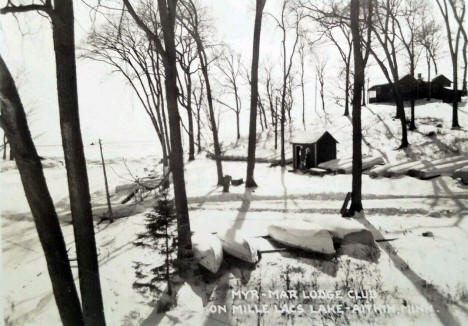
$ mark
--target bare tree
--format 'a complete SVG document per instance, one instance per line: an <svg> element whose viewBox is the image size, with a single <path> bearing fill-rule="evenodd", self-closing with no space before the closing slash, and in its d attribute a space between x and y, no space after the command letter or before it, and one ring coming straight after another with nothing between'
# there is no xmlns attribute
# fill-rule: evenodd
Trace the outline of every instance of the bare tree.
<svg viewBox="0 0 468 326"><path fill-rule="evenodd" d="M393 1L381 0L376 2L375 11L373 22L369 26L373 33L384 54L384 59L381 58L373 47L366 46L380 67L387 80L392 87L393 92L396 104L397 111L396 117L400 119L402 134L400 149L405 148L409 145L407 135L407 126L403 98L398 84L399 78L398 68L399 64L397 57L397 49L399 45L397 35L397 23L396 19L400 4L400 1Z"/></svg>
<svg viewBox="0 0 468 326"><path fill-rule="evenodd" d="M153 46L148 40L146 36L127 13L123 12L115 21L108 17L106 24L90 33L87 40L88 48L81 57L106 63L114 68L114 71L123 76L137 96L141 105L151 122L161 145L164 166L168 165L170 147L168 143L168 136L166 124L166 116L164 108L164 97L162 83L162 67L160 56L154 51Z"/></svg>
<svg viewBox="0 0 468 326"><path fill-rule="evenodd" d="M257 185L254 179L255 158L256 144L256 127L257 103L259 99L258 88L258 70L259 64L260 42L261 31L263 12L266 0L256 0L255 22L254 24L253 45L252 56L251 75L252 79L250 84L251 88L250 101L250 117L249 132L248 151L246 185L247 188L257 187Z"/></svg>
<svg viewBox="0 0 468 326"><path fill-rule="evenodd" d="M432 89L431 84L431 63L434 67L435 75L437 75L438 71L437 61L438 57L438 53L440 48L440 39L442 38L440 25L438 25L437 21L432 17L428 19L429 12L426 12L426 18L418 30L417 39L416 41L423 47L427 68L428 89L427 96L427 100L431 100L432 95L431 93Z"/></svg>
<svg viewBox="0 0 468 326"><path fill-rule="evenodd" d="M105 325L105 321L94 232L93 218L90 201L90 196L87 172L80 127L76 74L73 1L57 1L53 3L49 0L45 0L42 4L15 5L10 1L0 10L1 14L35 11L48 15L52 23L52 31L56 65L57 92L62 140L67 174L68 184L79 272L80 287L85 325Z"/></svg>
<svg viewBox="0 0 468 326"><path fill-rule="evenodd" d="M179 21L195 41L202 74L204 78L206 94L209 112L209 118L213 139L214 155L217 169L218 185L223 185L223 174L221 156L221 149L219 141L218 130L216 122L210 78L208 69L209 59L206 50L206 42L204 32L207 28L206 24L201 15L201 9L197 6L193 0L181 0L180 3Z"/></svg>
<svg viewBox="0 0 468 326"><path fill-rule="evenodd" d="M165 92L169 119L171 148L170 157L170 167L172 172L174 187L174 193L177 216L178 256L179 261L183 263L186 259L192 255L192 250L190 224L185 184L183 152L180 128L180 121L178 105L177 72L177 65L175 41L175 25L177 5L177 0L157 0L159 19L161 25L162 41L160 34L156 34L153 29L148 26L135 11L129 0L123 0L126 8L139 27L145 32L148 38L153 44L155 49L162 59L165 73ZM181 272L187 272L183 267Z"/></svg>
<svg viewBox="0 0 468 326"><path fill-rule="evenodd" d="M361 103L362 89L364 82L364 71L365 67L364 60L361 48L361 38L359 18L360 18L360 0L351 0L351 6L350 10L351 14L351 26L354 54L354 72L353 95L353 110L352 114L353 132L353 156L352 161L353 165L352 172L352 191L350 213L351 216L358 212L362 211L363 207L362 202L362 138L361 115Z"/></svg>
<svg viewBox="0 0 468 326"><path fill-rule="evenodd" d="M62 323L67 326L84 325L84 320L68 257L65 243L53 202L47 187L40 160L33 142L26 118L25 112L13 79L2 57L0 55L0 106L1 110L0 125L10 142L10 146L16 150L16 163L20 174L24 189L35 223L41 245L44 251L45 257L55 299Z"/></svg>
<svg viewBox="0 0 468 326"><path fill-rule="evenodd" d="M306 112L305 105L305 82L304 78L305 74L305 67L307 51L307 43L302 40L298 49L299 54L300 72L300 83L302 99L302 122L305 129L306 124L305 119L305 110Z"/></svg>
<svg viewBox="0 0 468 326"><path fill-rule="evenodd" d="M201 144L201 111L203 103L204 97L204 85L203 78L199 77L199 85L194 87L192 91L193 92L193 96L195 103L196 108L197 130L197 152L200 153L202 149Z"/></svg>
<svg viewBox="0 0 468 326"><path fill-rule="evenodd" d="M221 56L216 62L217 67L222 75L221 85L223 88L223 93L230 94L234 97L235 106L232 106L222 101L218 100L218 102L226 107L235 113L236 119L236 137L238 141L240 138L240 116L242 105L241 98L239 92L239 78L241 77L242 69L241 56L235 53L231 48L227 47L224 52Z"/></svg>
<svg viewBox="0 0 468 326"><path fill-rule="evenodd" d="M283 72L281 98L281 111L280 115L281 131L281 166L285 166L286 163L285 158L285 129L284 131L286 117L285 117L288 80L289 79L297 46L302 33L300 25L303 18L304 18L300 9L294 6L288 7L288 0L283 0L279 19L272 15L269 15L275 20L277 27L281 30L282 38L281 42L282 50L282 64ZM287 36L290 29L294 29L294 37L291 51L288 57L287 48ZM288 21L287 17L289 17L288 11L292 11L293 21L292 23Z"/></svg>
<svg viewBox="0 0 468 326"><path fill-rule="evenodd" d="M324 57L320 57L316 56L315 65L316 74L319 85L319 90L321 101L322 110L325 112L326 111L325 102L325 87L326 71L328 60Z"/></svg>
<svg viewBox="0 0 468 326"><path fill-rule="evenodd" d="M247 169L246 176L246 187L249 188L256 187L257 185L254 179L255 158L256 144L256 137L257 103L259 99L258 88L258 68L259 64L260 42L261 31L263 12L266 0L256 0L256 6L254 27L252 56L251 75L250 114L249 135L248 148Z"/></svg>
<svg viewBox="0 0 468 326"><path fill-rule="evenodd" d="M272 74L272 68L273 67L269 66L265 68L265 75L266 73L265 82L265 87L269 105L271 118L271 124L274 128L275 146L274 144L275 151L278 147L278 116L279 118L278 111L278 95L280 91L278 87L275 85Z"/></svg>
<svg viewBox="0 0 468 326"><path fill-rule="evenodd" d="M344 88L345 95L344 100L345 106L344 115L349 116L349 106L350 100L349 95L351 88L350 78L351 77L352 38L348 16L349 18L349 1L344 1L338 2L334 1L328 2L324 2L319 6L303 1L302 5L308 9L309 14L308 16L320 26L320 34L325 36L335 47L338 50L340 58L344 66L345 82Z"/></svg>
<svg viewBox="0 0 468 326"><path fill-rule="evenodd" d="M404 23L400 22L400 17L393 17L394 20L397 27L397 34L406 52L409 63L410 76L414 79L416 66L420 55L420 50L417 41L418 28L426 13L426 4L425 0L405 0L401 11L395 14L401 17ZM416 89L411 89L411 114L409 130L416 130L415 119L415 98L417 91Z"/></svg>
<svg viewBox="0 0 468 326"><path fill-rule="evenodd" d="M193 65L197 57L196 45L193 39L188 35L184 33L184 29L181 28L178 36L180 51L178 51L178 59L179 65L183 71L185 90L178 75L179 85L179 91L181 96L178 98L180 103L187 111L189 130L188 128L189 144L189 156L188 160L191 161L195 159L194 154L195 154L194 131L193 119L192 100L192 83L193 85L192 77L199 69L199 67Z"/></svg>
<svg viewBox="0 0 468 326"><path fill-rule="evenodd" d="M439 8L445 24L451 60L452 60L453 78L453 88L452 111L452 128L459 128L460 126L458 120L458 103L459 99L458 88L458 59L461 36L464 34L463 22L466 10L466 5L464 0L436 0L437 5ZM457 25L454 29L455 33L453 34L451 23L451 16L457 21ZM449 13L451 8L452 15Z"/></svg>

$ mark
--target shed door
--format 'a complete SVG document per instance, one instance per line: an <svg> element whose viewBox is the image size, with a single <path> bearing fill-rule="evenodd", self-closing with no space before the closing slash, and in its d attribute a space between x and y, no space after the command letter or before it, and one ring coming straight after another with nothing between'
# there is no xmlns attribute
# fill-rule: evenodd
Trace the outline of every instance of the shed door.
<svg viewBox="0 0 468 326"><path fill-rule="evenodd" d="M308 145L306 148L305 152L306 158L306 168L316 167L316 162L315 158L316 154L315 147L314 145Z"/></svg>
<svg viewBox="0 0 468 326"><path fill-rule="evenodd" d="M300 164L302 159L301 154L301 146L299 145L295 145L297 146L294 146L295 155L294 166L295 169L300 168Z"/></svg>

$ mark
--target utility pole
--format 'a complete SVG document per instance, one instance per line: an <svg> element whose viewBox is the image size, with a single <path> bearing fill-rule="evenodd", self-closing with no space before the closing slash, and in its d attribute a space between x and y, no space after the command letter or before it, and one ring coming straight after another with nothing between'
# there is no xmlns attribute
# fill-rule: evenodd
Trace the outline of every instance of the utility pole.
<svg viewBox="0 0 468 326"><path fill-rule="evenodd" d="M100 138L98 142L99 144L100 152L102 163L104 178L105 184L106 196L108 208L109 218L111 223L114 221L112 209L111 205L109 192L108 185L106 170L105 163L103 155L102 144L101 140Z"/></svg>

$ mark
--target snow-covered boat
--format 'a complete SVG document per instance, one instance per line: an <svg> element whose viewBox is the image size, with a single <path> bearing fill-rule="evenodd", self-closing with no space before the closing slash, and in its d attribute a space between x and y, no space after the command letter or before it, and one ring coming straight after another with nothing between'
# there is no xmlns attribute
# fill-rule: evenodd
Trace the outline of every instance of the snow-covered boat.
<svg viewBox="0 0 468 326"><path fill-rule="evenodd" d="M418 161L413 161L393 167L390 168L385 171L384 174L385 177L391 177L396 176L403 175L407 173L409 169L411 169L416 166L424 162L420 160Z"/></svg>
<svg viewBox="0 0 468 326"><path fill-rule="evenodd" d="M431 169L435 169L443 165L468 159L468 157L459 155L461 156L456 156L439 159L431 161L427 161L423 163L417 165L408 170L408 175L418 177L420 176L420 172L423 170Z"/></svg>
<svg viewBox="0 0 468 326"><path fill-rule="evenodd" d="M227 253L237 258L247 262L253 264L258 262L258 251L255 244L253 240L246 237L238 231L226 231L228 232L217 234L217 236L221 242L223 250Z"/></svg>
<svg viewBox="0 0 468 326"><path fill-rule="evenodd" d="M386 164L382 166L377 166L373 168L369 171L369 176L372 178L376 178L385 174L385 172L392 168L394 168L413 161L408 160L402 160L404 161L400 161Z"/></svg>
<svg viewBox="0 0 468 326"><path fill-rule="evenodd" d="M433 168L424 169L420 171L419 172L419 176L421 179L425 179L441 175L451 175L457 170L466 166L468 166L468 158L467 160L457 161L439 165Z"/></svg>
<svg viewBox="0 0 468 326"><path fill-rule="evenodd" d="M200 265L204 267L212 273L216 273L219 269L222 263L223 259L223 251L222 247L221 242L217 236L207 233L203 233L197 232L192 235L192 247L195 259L197 260Z"/></svg>
<svg viewBox="0 0 468 326"><path fill-rule="evenodd" d="M335 252L331 235L328 231L315 224L302 221L286 221L273 224L268 227L268 233L271 238L285 245L298 248L309 251L325 254L334 254Z"/></svg>
<svg viewBox="0 0 468 326"><path fill-rule="evenodd" d="M363 170L369 168L374 167L372 166L384 164L384 160L381 156L377 156L375 157L363 157L362 160L362 168ZM352 161L350 162L342 165L336 170L340 173L350 173L352 170Z"/></svg>
<svg viewBox="0 0 468 326"><path fill-rule="evenodd" d="M456 179L457 178L461 178L461 180L464 184L468 184L468 166L461 168L456 170L453 174L452 177Z"/></svg>
<svg viewBox="0 0 468 326"><path fill-rule="evenodd" d="M321 229L328 231L332 236L337 238L342 239L347 235L353 233L360 232L367 229L364 226L354 219L347 219L339 217L308 216L303 218L305 222L313 224L317 226Z"/></svg>

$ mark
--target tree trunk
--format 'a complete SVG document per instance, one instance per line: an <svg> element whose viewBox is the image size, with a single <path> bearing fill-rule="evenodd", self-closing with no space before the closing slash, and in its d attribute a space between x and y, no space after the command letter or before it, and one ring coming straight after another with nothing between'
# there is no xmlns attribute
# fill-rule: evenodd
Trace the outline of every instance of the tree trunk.
<svg viewBox="0 0 468 326"><path fill-rule="evenodd" d="M276 96L275 101L275 120L274 124L275 134L275 150L279 149L278 148L278 103L278 99Z"/></svg>
<svg viewBox="0 0 468 326"><path fill-rule="evenodd" d="M260 42L262 18L263 11L266 1L267 0L256 0L256 8L254 28L253 45L251 75L250 121L249 126L248 154L247 163L246 188L256 187L257 185L254 179L255 158L256 144L256 121L257 115L258 93L258 72L259 60Z"/></svg>
<svg viewBox="0 0 468 326"><path fill-rule="evenodd" d="M283 168L286 165L285 160L285 132L284 128L285 128L284 124L285 120L285 89L283 89L282 97L281 102L281 110L280 115L281 113L280 122L280 131L281 151L281 155L280 164Z"/></svg>
<svg viewBox="0 0 468 326"><path fill-rule="evenodd" d="M415 119L415 90L412 86L411 89L411 94L412 92L410 104L411 106L411 116L409 130L413 131L416 130ZM415 73L414 52L414 43L412 42L411 50L410 55L410 71L411 77L415 78L414 77Z"/></svg>
<svg viewBox="0 0 468 326"><path fill-rule="evenodd" d="M349 116L349 91L350 85L349 87L350 79L350 63L349 61L346 65L346 74L345 79L346 77L345 84L345 109L344 116Z"/></svg>
<svg viewBox="0 0 468 326"><path fill-rule="evenodd" d="M105 321L101 291L98 262L94 232L93 218L91 209L88 179L80 127L77 89L76 76L73 1L56 1L52 17L52 26L56 65L57 88L61 131L67 175L71 209L75 240L84 320L86 325L105 325Z"/></svg>
<svg viewBox="0 0 468 326"><path fill-rule="evenodd" d="M194 153L195 155L194 133L193 119L192 106L192 98L191 100L192 92L191 90L192 86L192 82L190 74L187 74L187 113L188 117L189 137L189 156L188 160L191 161L195 160Z"/></svg>
<svg viewBox="0 0 468 326"><path fill-rule="evenodd" d="M206 57L201 40L197 39L197 49L200 61L201 69L205 80L206 88L206 92L208 104L209 112L209 118L211 126L216 166L217 168L217 178L218 176L217 185L223 185L223 175L221 157L221 149L219 143L218 132L217 125L215 120L211 88L208 72Z"/></svg>
<svg viewBox="0 0 468 326"><path fill-rule="evenodd" d="M398 117L401 123L402 133L401 145L400 145L399 149L407 148L409 144L408 142L407 133L407 124L406 117L404 109L404 103L400 93L399 92L395 92L396 107ZM393 88L396 88L395 84Z"/></svg>
<svg viewBox="0 0 468 326"><path fill-rule="evenodd" d="M200 118L201 102L197 107L197 152L200 153L201 153L201 130Z"/></svg>
<svg viewBox="0 0 468 326"><path fill-rule="evenodd" d="M467 89L467 78L468 60L467 56L468 38L465 30L462 31L464 40L462 55L463 55L464 68L463 75L463 82L462 89L465 93L466 95Z"/></svg>
<svg viewBox="0 0 468 326"><path fill-rule="evenodd" d="M354 65L355 69L354 78L352 109L353 137L353 155L352 160L353 164L352 171L352 193L351 200L350 215L354 215L355 212L359 212L363 210L362 199L362 142L361 111L362 89L364 82L364 62L360 42L359 12L360 8L360 0L351 0L351 29L354 46Z"/></svg>
<svg viewBox="0 0 468 326"><path fill-rule="evenodd" d="M366 106L366 86L365 79L363 84L362 91L362 106Z"/></svg>
<svg viewBox="0 0 468 326"><path fill-rule="evenodd" d="M6 156L8 143L7 141L6 134L4 134L3 139L3 160L6 160Z"/></svg>
<svg viewBox="0 0 468 326"><path fill-rule="evenodd" d="M10 147L9 156L9 160L11 161L15 160L15 152L13 147L11 145Z"/></svg>
<svg viewBox="0 0 468 326"><path fill-rule="evenodd" d="M25 194L33 216L40 242L44 252L48 270L56 303L62 323L66 326L84 325L83 317L78 296L70 266L65 243L56 212L49 191L47 187L40 160L33 142L27 122L25 112L12 77L0 55L0 95L3 101L1 112L1 125L10 142L10 147L14 148L17 154L16 163L20 174Z"/></svg>
<svg viewBox="0 0 468 326"><path fill-rule="evenodd" d="M460 128L460 126L458 120L458 73L457 68L458 70L457 60L457 59L456 55L454 59L452 59L454 63L453 64L453 89L452 110L452 128Z"/></svg>
<svg viewBox="0 0 468 326"><path fill-rule="evenodd" d="M236 111L236 126L237 134L236 139L239 140L240 138L240 112L238 111Z"/></svg>
<svg viewBox="0 0 468 326"><path fill-rule="evenodd" d="M235 82L234 85L234 90L236 109L236 126L237 136L236 135L237 142L240 138L240 114L241 110L239 100L237 84Z"/></svg>
<svg viewBox="0 0 468 326"><path fill-rule="evenodd" d="M177 216L178 258L180 262L185 262L186 258L190 257L192 253L191 232L187 200L185 184L184 169L183 152L180 128L180 119L177 98L178 94L177 83L177 69L175 39L175 16L176 4L170 2L166 5L165 1L158 0L159 13L162 25L165 48L163 63L165 74L165 82L166 100L168 112L171 149L170 153L171 169L173 179L175 203Z"/></svg>
<svg viewBox="0 0 468 326"><path fill-rule="evenodd" d="M322 109L325 113L325 109L324 94L324 85L322 82L321 84L320 94L321 98L322 105Z"/></svg>
<svg viewBox="0 0 468 326"><path fill-rule="evenodd" d="M304 67L302 64L301 69L301 82L302 108L302 120L304 128L305 128L305 92L304 75Z"/></svg>
<svg viewBox="0 0 468 326"><path fill-rule="evenodd" d="M429 101L431 100L432 94L431 76L431 69L430 62L430 58L427 58L427 66L428 82L427 99Z"/></svg>

